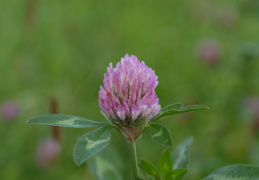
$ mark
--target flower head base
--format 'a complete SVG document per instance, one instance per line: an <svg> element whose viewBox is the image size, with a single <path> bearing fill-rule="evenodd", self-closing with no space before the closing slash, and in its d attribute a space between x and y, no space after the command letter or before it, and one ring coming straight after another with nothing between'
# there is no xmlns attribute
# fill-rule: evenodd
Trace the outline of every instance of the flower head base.
<svg viewBox="0 0 259 180"><path fill-rule="evenodd" d="M155 89L158 84L157 77L152 69L145 65L145 63L138 60L136 56L131 55L131 56L126 55L122 58L120 63L119 61L114 69L111 62L110 65L107 69L107 74L104 75L104 89L101 85L99 93L99 103L100 107L106 116L111 119L113 123L117 125L126 139L134 141L141 133L146 124L160 111L161 107L159 104L159 100L155 93ZM127 130L130 131L130 139ZM135 133L134 138L131 136Z"/></svg>

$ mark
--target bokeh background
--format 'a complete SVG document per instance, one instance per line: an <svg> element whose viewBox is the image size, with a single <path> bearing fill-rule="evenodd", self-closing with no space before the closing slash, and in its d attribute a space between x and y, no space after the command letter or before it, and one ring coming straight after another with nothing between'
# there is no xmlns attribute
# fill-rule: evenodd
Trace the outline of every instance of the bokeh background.
<svg viewBox="0 0 259 180"><path fill-rule="evenodd" d="M51 113L50 109L51 99L56 99L59 113L79 116L98 121L105 122L98 105L98 92L109 62L117 63L126 54L135 55L153 69L159 78L159 84L156 90L162 108L171 103L181 102L185 105L198 104L205 104L210 107L210 111L203 111L174 116L160 121L170 128L175 145L193 135L194 141L192 147L190 169L186 179L200 179L219 167L231 164L259 164L259 22L259 2L255 0L230 0L226 1L200 0L127 1L59 0L0 0L0 103L1 108L0 127L0 178L7 180L38 179L36 180L57 179L77 180L94 178L86 163L78 168L73 161L73 147L79 137L90 130L80 129L60 128L59 144L53 143L53 128L46 126L24 124L26 120L34 116ZM114 129L109 147L115 149L122 163L123 179L132 179L132 173L127 142L121 136ZM152 141L147 131L137 143L138 156L157 164L163 148Z"/></svg>

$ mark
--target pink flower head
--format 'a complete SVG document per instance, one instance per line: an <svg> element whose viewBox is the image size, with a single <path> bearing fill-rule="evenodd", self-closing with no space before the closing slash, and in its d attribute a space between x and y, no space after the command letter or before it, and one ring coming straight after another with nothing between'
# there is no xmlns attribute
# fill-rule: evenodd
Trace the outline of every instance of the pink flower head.
<svg viewBox="0 0 259 180"><path fill-rule="evenodd" d="M221 55L221 51L219 45L216 40L211 39L207 39L200 42L198 49L198 54L201 60L203 60L207 65L212 66L216 64L219 60Z"/></svg>
<svg viewBox="0 0 259 180"><path fill-rule="evenodd" d="M114 69L111 62L107 70L107 74L104 75L104 87L102 86L100 87L99 96L99 103L100 107L104 114L114 122L120 124L132 126L138 122L145 122L146 124L160 111L161 107L159 104L159 100L155 93L155 89L158 84L157 77L152 69L145 65L145 63L138 60L136 56L130 55L132 56L126 55L122 58L120 63L119 61Z"/></svg>
<svg viewBox="0 0 259 180"><path fill-rule="evenodd" d="M3 120L7 121L11 121L15 119L19 116L20 112L20 108L18 103L14 101L9 100L9 101L4 102L1 107L1 115Z"/></svg>
<svg viewBox="0 0 259 180"><path fill-rule="evenodd" d="M60 152L60 146L58 142L53 139L44 139L40 141L37 149L36 160L37 165L41 167L48 167L58 156Z"/></svg>

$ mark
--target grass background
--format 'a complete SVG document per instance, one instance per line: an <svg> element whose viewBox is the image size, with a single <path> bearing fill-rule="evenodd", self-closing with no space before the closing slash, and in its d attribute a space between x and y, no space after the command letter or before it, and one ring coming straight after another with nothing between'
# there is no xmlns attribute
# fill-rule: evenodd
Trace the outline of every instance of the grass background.
<svg viewBox="0 0 259 180"><path fill-rule="evenodd" d="M160 121L168 126L173 136L174 144L178 144L184 139L190 136L194 136L194 142L192 146L190 170L186 179L200 179L219 167L231 164L259 164L259 146L258 131L251 131L251 127L255 120L254 115L248 112L243 103L246 97L259 97L259 59L258 55L259 21L259 3L255 0L239 0L217 1L198 0L172 1L168 0L156 1L121 1L111 0L107 1L59 0L0 0L0 104L12 99L20 104L20 114L13 122L0 121L0 175L1 179L87 179L91 180L93 177L86 164L78 167L74 164L72 155L73 147L79 137L89 130L62 128L61 155L50 167L42 169L35 164L35 155L39 139L51 137L51 130L48 126L25 125L25 121L34 116L49 113L49 103L52 96L58 100L60 113L80 116L99 121L106 122L100 113L98 102L98 92L109 62L117 63L126 54L134 54L154 70L159 78L159 84L156 90L162 107L175 102L181 102L185 105L196 104L207 104L211 110L180 115ZM155 144L146 132L137 143L138 156L157 164L163 148ZM131 167L127 142L114 130L110 146L114 148L122 159L125 179L131 179ZM199 55L199 46L205 39L211 39L218 43L220 54L216 66L208 66Z"/></svg>

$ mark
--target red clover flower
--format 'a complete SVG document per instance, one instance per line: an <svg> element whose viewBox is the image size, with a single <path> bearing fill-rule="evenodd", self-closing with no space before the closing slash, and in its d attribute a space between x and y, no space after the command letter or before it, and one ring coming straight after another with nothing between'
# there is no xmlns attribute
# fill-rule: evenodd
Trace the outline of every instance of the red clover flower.
<svg viewBox="0 0 259 180"><path fill-rule="evenodd" d="M73 152L75 163L80 165L96 153L100 151L108 145L111 139L111 129L115 128L120 131L124 138L128 141L129 147L131 153L133 170L135 179L138 180L142 179L139 172L135 140L136 141L138 139L145 129L149 129L150 134L154 141L168 148L172 148L172 140L170 132L166 126L156 123L159 120L171 116L192 111L196 111L204 109L208 109L208 107L204 105L193 105L184 107L179 103L169 105L161 109L155 90L158 84L157 77L152 69L145 65L143 61L139 61L135 55L125 55L117 64L115 68L113 68L112 62L107 69L107 74L104 75L104 86L100 86L99 97L99 105L105 118L110 122L104 123L95 121L80 117L61 114L54 114L38 116L28 120L27 123L31 124L42 124L56 126L78 128L98 128L85 134L78 139ZM49 160L52 160L52 150L55 150L54 146L47 146L46 154L40 152L38 160L43 165L48 164ZM45 158L48 162L41 161L41 157ZM166 152L166 158L170 156L169 152Z"/></svg>
<svg viewBox="0 0 259 180"><path fill-rule="evenodd" d="M132 56L126 55L122 58L120 63L119 61L114 69L111 62L107 70L107 74L104 75L104 87L102 86L100 87L99 96L99 104L101 109L106 116L122 130L124 135L126 139L134 141L138 136L141 131L150 120L161 110L161 106L159 104L159 100L155 92L155 89L158 84L158 78L155 74L154 70L145 65L145 63L138 60L136 56L130 55ZM140 123L143 126L139 126ZM131 131L125 133L126 131Z"/></svg>

